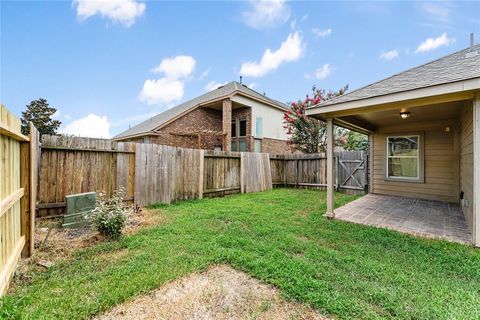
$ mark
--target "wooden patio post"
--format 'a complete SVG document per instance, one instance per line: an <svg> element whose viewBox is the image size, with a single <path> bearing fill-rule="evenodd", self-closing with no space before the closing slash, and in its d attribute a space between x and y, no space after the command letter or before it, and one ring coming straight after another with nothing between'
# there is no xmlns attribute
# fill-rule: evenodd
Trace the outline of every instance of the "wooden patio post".
<svg viewBox="0 0 480 320"><path fill-rule="evenodd" d="M473 177L473 219L473 228L472 241L475 246L480 247L480 90L477 90L475 98L473 100L473 146L474 150Z"/></svg>
<svg viewBox="0 0 480 320"><path fill-rule="evenodd" d="M327 209L326 216L330 218L335 218L334 207L334 154L333 123L333 119L328 117L327 122L327 133L326 131L327 139Z"/></svg>

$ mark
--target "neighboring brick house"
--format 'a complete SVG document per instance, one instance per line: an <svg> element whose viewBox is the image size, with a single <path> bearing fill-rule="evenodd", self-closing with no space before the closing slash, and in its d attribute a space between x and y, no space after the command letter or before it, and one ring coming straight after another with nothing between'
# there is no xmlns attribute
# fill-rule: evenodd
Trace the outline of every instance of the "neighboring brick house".
<svg viewBox="0 0 480 320"><path fill-rule="evenodd" d="M283 116L288 107L284 104L259 93L238 82L231 82L225 85L172 108L149 119L117 135L113 139L117 141L136 141L182 147L213 150L236 151L252 151L279 154L291 152L286 142L287 136L283 127Z"/></svg>

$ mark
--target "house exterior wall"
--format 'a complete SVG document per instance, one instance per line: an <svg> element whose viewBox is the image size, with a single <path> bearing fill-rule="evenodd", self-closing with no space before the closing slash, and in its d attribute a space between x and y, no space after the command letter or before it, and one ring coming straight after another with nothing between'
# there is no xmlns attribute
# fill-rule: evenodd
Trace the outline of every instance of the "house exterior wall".
<svg viewBox="0 0 480 320"><path fill-rule="evenodd" d="M459 131L460 135L460 190L463 191L463 200L461 203L461 208L470 229L471 231L473 227L473 153L473 109L471 103L467 103L464 107L461 114Z"/></svg>
<svg viewBox="0 0 480 320"><path fill-rule="evenodd" d="M458 121L454 119L447 121L436 121L416 123L408 123L408 119L400 126L379 128L378 133L372 134L373 144L372 192L378 194L393 195L418 198L451 202L459 202L459 156L460 156L458 136ZM424 182L414 182L392 181L385 179L386 154L386 140L389 135L394 135L409 134L415 132L423 132L424 138L423 148L424 154ZM450 127L449 133L445 128Z"/></svg>
<svg viewBox="0 0 480 320"><path fill-rule="evenodd" d="M292 151L289 146L285 140L280 140L267 138L263 138L262 141L262 147L261 151L266 153L275 154L288 154L292 153Z"/></svg>
<svg viewBox="0 0 480 320"><path fill-rule="evenodd" d="M200 146L198 136L194 135L177 135L180 133L193 133L204 130L210 131L230 133L232 120L245 118L247 122L246 143L247 141L247 151L254 153L255 149L256 117L262 117L262 134L257 138L262 139L262 145L261 152L276 154L284 154L291 153L291 150L287 143L287 136L283 127L283 111L272 107L267 106L252 99L237 95L231 98L232 103L230 109L227 105L227 109L232 115L224 117L222 110L217 110L203 107L197 108L191 111L158 130L156 135L147 135L128 139L122 139L117 141L146 142L188 148L200 148L208 150L212 150L216 147L221 147L225 150L223 143L223 137L220 135L202 135ZM239 102L243 106L238 106ZM231 147L231 142L227 144Z"/></svg>
<svg viewBox="0 0 480 320"><path fill-rule="evenodd" d="M251 131L256 138L267 138L286 141L288 137L283 127L283 119L284 111L279 109L268 106L249 98L237 95L232 97L232 101L245 105L252 106ZM256 117L261 117L263 124L262 136L256 137L255 134L255 127Z"/></svg>
<svg viewBox="0 0 480 320"><path fill-rule="evenodd" d="M222 112L220 111L208 108L197 108L179 118L157 131L157 135L146 136L127 140L129 141L138 142L146 142L172 146L188 148L199 148L198 137L196 136L184 136L174 134L176 133L191 133L203 130L222 132ZM222 136L216 135L203 135L201 139L200 148L203 149L213 149L217 146L222 146ZM145 137L149 140L144 140Z"/></svg>

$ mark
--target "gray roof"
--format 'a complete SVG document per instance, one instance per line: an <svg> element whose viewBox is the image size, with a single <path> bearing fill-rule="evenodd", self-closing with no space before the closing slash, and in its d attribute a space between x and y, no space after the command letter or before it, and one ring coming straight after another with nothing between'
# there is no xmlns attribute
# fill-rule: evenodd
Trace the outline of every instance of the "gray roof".
<svg viewBox="0 0 480 320"><path fill-rule="evenodd" d="M474 45L474 52L470 52L470 48L465 49L403 72L399 73L387 78L350 92L336 98L321 103L312 107L320 107L369 98L433 86L480 77L480 54L473 54L475 51L479 53L480 45Z"/></svg>
<svg viewBox="0 0 480 320"><path fill-rule="evenodd" d="M236 92L252 96L257 99L266 103L271 104L279 108L287 110L288 106L276 100L269 98L264 95L257 92L238 82L234 81L229 83L195 98L178 105L142 122L139 124L115 136L113 139L121 138L153 132L158 127L194 107L207 102L229 96Z"/></svg>

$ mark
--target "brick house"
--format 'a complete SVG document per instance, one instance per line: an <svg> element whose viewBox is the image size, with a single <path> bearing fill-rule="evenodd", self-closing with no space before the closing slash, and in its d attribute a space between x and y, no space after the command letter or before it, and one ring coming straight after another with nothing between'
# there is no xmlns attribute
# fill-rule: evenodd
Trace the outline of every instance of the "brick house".
<svg viewBox="0 0 480 320"><path fill-rule="evenodd" d="M278 154L291 152L286 142L287 136L283 127L283 116L288 106L257 92L238 82L234 81L163 112L117 135L112 139L118 141L131 141L160 144L173 146L211 150L264 152Z"/></svg>

